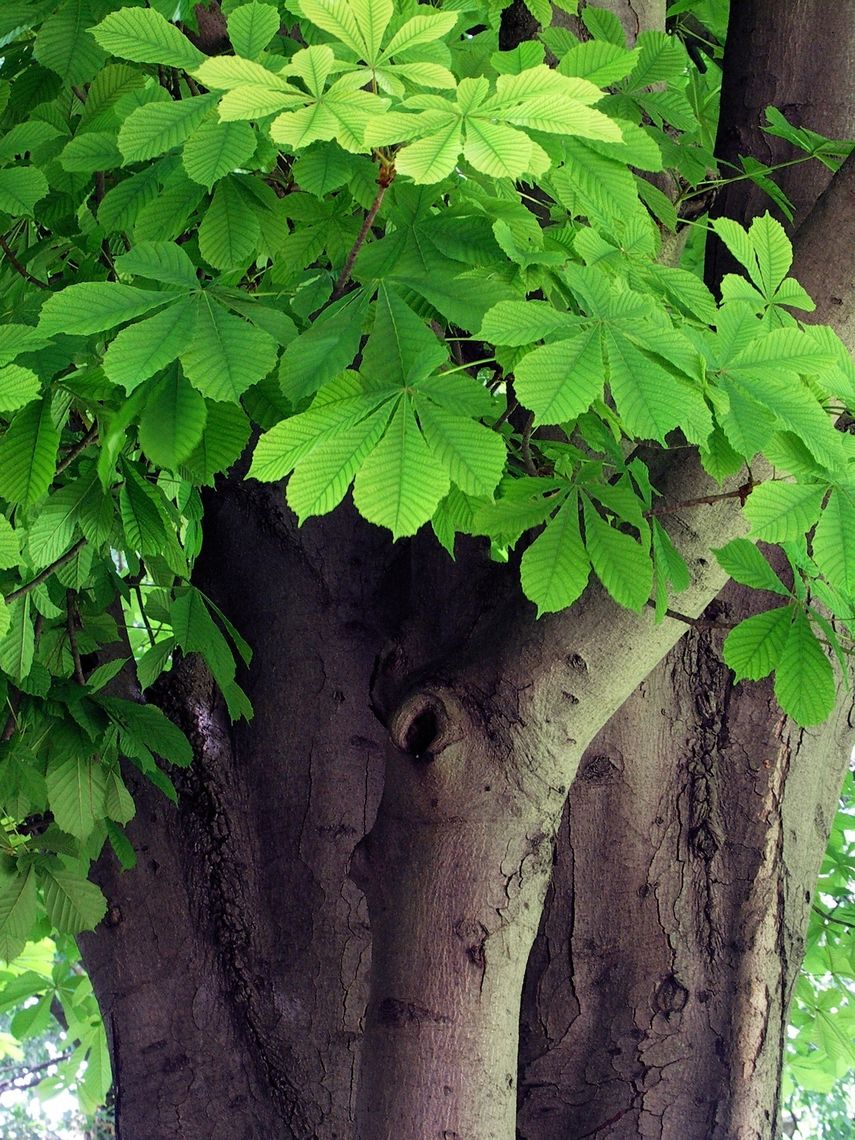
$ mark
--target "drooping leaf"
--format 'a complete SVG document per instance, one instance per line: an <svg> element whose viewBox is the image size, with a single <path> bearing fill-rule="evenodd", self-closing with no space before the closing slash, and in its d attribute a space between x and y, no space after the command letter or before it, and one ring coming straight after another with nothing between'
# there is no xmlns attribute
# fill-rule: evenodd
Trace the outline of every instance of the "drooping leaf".
<svg viewBox="0 0 855 1140"><path fill-rule="evenodd" d="M807 618L801 611L797 611L788 633L786 641L776 666L775 695L783 710L800 725L807 726L821 723L831 713L835 702L836 692L833 669Z"/></svg>
<svg viewBox="0 0 855 1140"><path fill-rule="evenodd" d="M158 64L189 70L199 66L205 57L178 29L155 10L126 7L107 15L93 30L92 34L103 49L118 57L136 62Z"/></svg>
<svg viewBox="0 0 855 1140"><path fill-rule="evenodd" d="M652 562L649 554L638 541L607 523L599 514L587 497L584 501L585 544L593 569L608 592L619 604L640 612L649 600L652 588Z"/></svg>
<svg viewBox="0 0 855 1140"><path fill-rule="evenodd" d="M394 539L413 534L431 518L439 502L449 490L450 480L446 468L434 455L426 443L408 403L402 400L382 439L362 465L357 475L354 488L354 502L362 515L369 521L388 528Z"/></svg>
<svg viewBox="0 0 855 1140"><path fill-rule="evenodd" d="M11 502L29 506L36 502L48 489L54 474L59 443L59 434L53 419L50 400L46 398L32 402L15 415L10 426L0 442L0 496Z"/></svg>
<svg viewBox="0 0 855 1140"><path fill-rule="evenodd" d="M93 829L96 820L103 817L105 789L104 772L98 760L90 755L66 755L49 764L46 775L49 803L57 825L64 831L81 839L86 839Z"/></svg>
<svg viewBox="0 0 855 1140"><path fill-rule="evenodd" d="M584 592L590 573L590 560L583 544L580 530L578 496L571 493L535 541L526 549L521 562L521 583L526 596L537 605L538 617L544 613L560 611L570 605Z"/></svg>
<svg viewBox="0 0 855 1140"><path fill-rule="evenodd" d="M59 932L73 935L95 928L106 912L107 902L100 888L80 874L60 867L52 867L43 869L40 874L46 910L53 926Z"/></svg>
<svg viewBox="0 0 855 1140"><path fill-rule="evenodd" d="M793 618L793 611L789 606L783 606L753 616L743 621L728 634L723 645L723 654L725 662L734 672L737 681L743 679L758 680L766 676L777 666L786 643Z"/></svg>
<svg viewBox="0 0 855 1140"><path fill-rule="evenodd" d="M268 374L276 363L277 345L268 333L227 312L223 306L204 295L198 299L195 329L192 340L180 357L183 368L189 380L202 394L213 400L236 402L248 388Z"/></svg>
<svg viewBox="0 0 855 1140"><path fill-rule="evenodd" d="M450 477L462 491L475 496L483 495L492 496L501 478L506 458L506 447L502 437L488 428L467 417L456 415L439 406L420 400L417 406L419 421L425 438L431 450L444 466Z"/></svg>
<svg viewBox="0 0 855 1140"><path fill-rule="evenodd" d="M720 549L713 550L722 567L735 581L753 588L767 590L782 596L788 596L789 592L764 556L755 544L744 538L736 538Z"/></svg>
<svg viewBox="0 0 855 1140"><path fill-rule="evenodd" d="M202 438L207 418L207 407L203 396L187 381L178 368L171 368L159 381L147 400L140 422L139 437L141 446L150 459L161 467L174 471L192 453Z"/></svg>

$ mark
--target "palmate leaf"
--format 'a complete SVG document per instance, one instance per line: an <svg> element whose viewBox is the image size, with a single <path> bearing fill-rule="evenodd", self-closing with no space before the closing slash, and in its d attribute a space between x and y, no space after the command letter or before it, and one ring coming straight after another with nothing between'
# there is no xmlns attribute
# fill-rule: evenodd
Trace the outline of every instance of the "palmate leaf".
<svg viewBox="0 0 855 1140"><path fill-rule="evenodd" d="M195 265L182 247L171 241L139 241L127 252L116 257L113 262L118 273L137 276L180 287L195 289L199 284Z"/></svg>
<svg viewBox="0 0 855 1140"><path fill-rule="evenodd" d="M314 439L292 474L287 487L287 501L302 523L308 517L327 513L340 503L354 477L377 444L389 419L389 407L385 406L356 424Z"/></svg>
<svg viewBox="0 0 855 1140"><path fill-rule="evenodd" d="M381 282L374 308L374 324L362 355L361 371L367 377L396 386L414 385L447 361L446 345L438 339L390 285Z"/></svg>
<svg viewBox="0 0 855 1140"><path fill-rule="evenodd" d="M588 409L593 401L602 395L604 374L603 357L599 330L595 328L584 329L574 338L545 345L526 355L515 368L515 391L519 400L534 412L539 423L557 424L574 419Z"/></svg>
<svg viewBox="0 0 855 1140"><path fill-rule="evenodd" d="M19 166L0 170L0 211L15 217L31 217L37 202L47 195L49 188L47 180L41 170L32 166Z"/></svg>
<svg viewBox="0 0 855 1140"><path fill-rule="evenodd" d="M111 343L105 355L103 365L105 373L110 380L123 386L128 393L175 359L188 347L194 336L197 308L190 298L184 297L147 319L129 326L122 330Z"/></svg>
<svg viewBox="0 0 855 1140"><path fill-rule="evenodd" d="M723 547L713 551L722 568L738 583L757 589L764 589L785 597L789 596L789 592L764 556L752 541L742 538L736 538Z"/></svg>
<svg viewBox="0 0 855 1140"><path fill-rule="evenodd" d="M354 483L354 502L361 514L369 521L388 528L395 539L413 534L431 518L439 502L449 490L450 480L445 467L434 455L425 441L408 400L403 400L399 405L382 439L361 466Z"/></svg>
<svg viewBox="0 0 855 1140"><path fill-rule="evenodd" d="M58 10L43 23L37 36L33 51L34 57L44 66L59 74L68 84L82 84L92 79L106 60L106 55L91 37L92 19L89 0L65 0Z"/></svg>
<svg viewBox="0 0 855 1140"><path fill-rule="evenodd" d="M783 606L753 616L743 621L728 634L723 645L724 662L734 671L736 681L744 679L758 680L766 676L777 666L786 643L793 618L793 609L789 606Z"/></svg>
<svg viewBox="0 0 855 1140"><path fill-rule="evenodd" d="M145 314L173 300L170 294L112 282L85 282L70 286L50 296L42 307L38 329L45 335L67 334L72 335L84 335L104 331Z"/></svg>
<svg viewBox="0 0 855 1140"><path fill-rule="evenodd" d="M182 144L212 110L217 100L216 94L205 94L178 101L149 103L136 109L125 119L119 132L118 145L127 163L143 161L154 158Z"/></svg>
<svg viewBox="0 0 855 1140"><path fill-rule="evenodd" d="M52 759L47 768L46 776L49 804L56 823L62 830L81 839L86 839L91 833L97 820L103 818L105 793L104 771L99 761L87 755L69 755L56 759Z"/></svg>
<svg viewBox="0 0 855 1140"><path fill-rule="evenodd" d="M425 438L430 448L456 485L463 491L474 496L492 496L502 476L507 455L505 442L500 435L470 418L453 414L444 408L420 400L417 404L418 417Z"/></svg>
<svg viewBox="0 0 855 1140"><path fill-rule="evenodd" d="M0 411L14 411L22 407L38 396L41 387L38 377L30 369L14 364L10 364L0 368Z"/></svg>
<svg viewBox="0 0 855 1140"><path fill-rule="evenodd" d="M19 681L27 677L32 669L34 653L34 632L31 614L31 600L29 594L12 602L7 611L7 628L0 641L0 668L10 676Z"/></svg>
<svg viewBox="0 0 855 1140"><path fill-rule="evenodd" d="M455 167L461 150L462 136L459 119L449 117L443 127L432 134L400 149L396 158L396 167L399 173L410 177L416 184L427 184L439 182L450 175Z"/></svg>
<svg viewBox="0 0 855 1140"><path fill-rule="evenodd" d="M217 185L211 202L203 219L198 232L200 253L215 268L224 270L245 269L255 256L260 236L260 225L256 214L247 202L233 179L224 177Z"/></svg>
<svg viewBox="0 0 855 1140"><path fill-rule="evenodd" d="M831 712L835 704L836 690L833 669L807 618L801 611L797 611L789 630L783 650L777 662L775 680L775 695L782 709L800 725L807 726L821 723Z"/></svg>
<svg viewBox="0 0 855 1140"><path fill-rule="evenodd" d="M832 586L850 598L855 599L855 502L851 491L845 488L838 488L833 491L823 511L813 537L812 552L817 565Z"/></svg>
<svg viewBox="0 0 855 1140"><path fill-rule="evenodd" d="M476 169L491 177L500 178L517 178L529 171L542 173L548 165L548 157L526 134L506 124L491 122L474 115L467 119L466 139L463 150L465 159Z"/></svg>
<svg viewBox="0 0 855 1140"><path fill-rule="evenodd" d="M478 336L495 345L524 346L559 333L569 334L577 330L582 322L580 318L560 311L547 302L536 300L499 302L485 314Z"/></svg>
<svg viewBox="0 0 855 1140"><path fill-rule="evenodd" d="M792 246L781 224L768 213L752 221L748 234L755 252L760 282L767 297L771 296L787 275L793 259Z"/></svg>
<svg viewBox="0 0 855 1140"><path fill-rule="evenodd" d="M138 8L124 8L111 13L93 29L92 34L103 49L118 57L142 63L158 64L188 70L198 67L206 57L179 30L155 10Z"/></svg>
<svg viewBox="0 0 855 1140"><path fill-rule="evenodd" d="M0 443L0 495L10 502L29 506L36 502L48 489L54 474L59 443L59 434L52 417L50 400L46 398L40 401L34 401L17 413Z"/></svg>
<svg viewBox="0 0 855 1140"><path fill-rule="evenodd" d="M379 54L381 41L394 11L392 0L305 0L301 0L300 7L307 18L313 23L338 39L369 64L375 63Z"/></svg>
<svg viewBox="0 0 855 1140"><path fill-rule="evenodd" d="M21 875L0 875L0 959L8 960L18 955L35 924L37 913L37 900L36 877L34 868L30 867Z"/></svg>
<svg viewBox="0 0 855 1140"><path fill-rule="evenodd" d="M205 429L198 445L182 464L182 475L203 485L212 483L214 474L228 469L242 453L250 434L250 423L242 409L235 404L206 400L207 415Z"/></svg>
<svg viewBox="0 0 855 1140"><path fill-rule="evenodd" d="M181 362L188 379L204 395L214 400L237 402L242 394L253 384L264 378L275 365L278 349L276 342L268 333L229 313L222 305L203 294L196 301L197 314L194 335L189 345L180 355Z"/></svg>
<svg viewBox="0 0 855 1140"><path fill-rule="evenodd" d="M46 911L54 929L61 933L73 935L95 928L106 912L107 902L100 889L82 875L58 866L40 868L39 875L41 882Z"/></svg>
<svg viewBox="0 0 855 1140"><path fill-rule="evenodd" d="M753 489L745 504L744 512L752 527L752 537L769 542L797 541L817 522L825 490L822 485L767 482Z"/></svg>
<svg viewBox="0 0 855 1140"><path fill-rule="evenodd" d="M652 587L652 560L647 550L631 536L616 529L603 520L587 496L584 500L585 545L595 572L610 595L622 606L640 612L648 601Z"/></svg>
<svg viewBox="0 0 855 1140"><path fill-rule="evenodd" d="M524 593L537 606L538 618L544 613L562 610L572 604L584 591L590 575L590 560L583 544L580 530L578 496L575 492L570 494L539 536L526 550L521 561L521 582Z"/></svg>
<svg viewBox="0 0 855 1140"><path fill-rule="evenodd" d="M125 480L120 491L119 501L120 511L125 538L130 549L143 554L158 554L162 552L166 542L166 529L158 507L157 492L147 484L130 463L122 463Z"/></svg>
<svg viewBox="0 0 855 1140"><path fill-rule="evenodd" d="M139 435L140 445L151 460L162 468L174 470L189 457L201 440L207 420L207 409L205 399L184 377L177 367L172 367L157 383L147 400L140 420Z"/></svg>
<svg viewBox="0 0 855 1140"><path fill-rule="evenodd" d="M815 338L795 328L784 328L773 330L760 337L755 336L743 350L727 362L726 370L735 376L779 378L781 371L803 373L819 373L834 363L833 355L822 348Z"/></svg>
<svg viewBox="0 0 855 1140"><path fill-rule="evenodd" d="M242 5L230 13L227 24L230 41L237 55L252 59L257 58L271 40L279 31L281 20L278 10L274 5L253 1Z"/></svg>
<svg viewBox="0 0 855 1140"><path fill-rule="evenodd" d="M201 124L185 144L182 161L187 174L195 181L211 189L214 183L245 163L254 153L257 142L255 132L246 122L230 122L208 121Z"/></svg>
<svg viewBox="0 0 855 1140"><path fill-rule="evenodd" d="M453 28L458 18L457 13L450 11L433 11L418 14L407 20L389 40L380 56L381 60L397 58L420 45L433 42L441 38Z"/></svg>
<svg viewBox="0 0 855 1140"><path fill-rule="evenodd" d="M293 403L310 395L352 363L359 348L368 299L362 290L347 297L339 308L315 322L288 345L283 354L280 369L280 382L284 393Z"/></svg>

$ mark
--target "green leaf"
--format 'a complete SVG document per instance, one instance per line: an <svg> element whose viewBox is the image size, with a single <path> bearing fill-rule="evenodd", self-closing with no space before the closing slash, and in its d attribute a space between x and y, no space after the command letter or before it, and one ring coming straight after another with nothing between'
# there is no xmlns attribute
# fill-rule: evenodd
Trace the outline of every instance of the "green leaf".
<svg viewBox="0 0 855 1140"><path fill-rule="evenodd" d="M18 532L12 526L8 519L0 514L0 569L9 569L18 565L20 557L20 545Z"/></svg>
<svg viewBox="0 0 855 1140"><path fill-rule="evenodd" d="M608 592L621 605L638 612L644 608L650 596L652 587L652 562L649 554L639 542L604 521L590 501L584 498L585 544L593 569Z"/></svg>
<svg viewBox="0 0 855 1140"><path fill-rule="evenodd" d="M579 507L577 494L573 492L567 499L539 536L526 550L521 561L521 583L525 595L536 604L539 618L543 613L558 611L567 608L581 595L587 585L590 571L590 561L582 541L579 523Z"/></svg>
<svg viewBox="0 0 855 1140"><path fill-rule="evenodd" d="M19 681L28 676L32 668L35 647L33 624L30 615L30 594L13 601L8 609L9 619L8 627L0 642L0 668L11 677Z"/></svg>
<svg viewBox="0 0 855 1140"><path fill-rule="evenodd" d="M573 340L564 340L543 346L526 355L518 364L515 371L515 391L519 401L532 410L540 423L556 424L574 419L588 409L593 401L603 395L604 366L599 332L595 327L581 331Z"/></svg>
<svg viewBox="0 0 855 1140"><path fill-rule="evenodd" d="M193 587L188 587L176 597L170 608L170 618L176 640L185 652L200 652L210 667L216 681L222 687L234 681L235 673L234 657L223 634L211 616L202 594Z"/></svg>
<svg viewBox="0 0 855 1140"><path fill-rule="evenodd" d="M813 484L798 484L778 482L767 482L753 489L745 503L744 512L752 527L753 537L769 542L794 541L804 536L817 521L825 491L824 487Z"/></svg>
<svg viewBox="0 0 855 1140"><path fill-rule="evenodd" d="M753 220L748 233L755 252L760 281L767 297L771 296L786 276L792 263L792 246L781 224L768 213Z"/></svg>
<svg viewBox="0 0 855 1140"><path fill-rule="evenodd" d="M207 400L206 404L207 412L206 426L201 441L182 465L182 471L194 481L203 484L211 484L214 474L228 469L243 451L250 434L250 423L242 409L234 404Z"/></svg>
<svg viewBox="0 0 855 1140"><path fill-rule="evenodd" d="M833 669L807 618L801 611L797 611L776 667L775 695L782 709L800 725L807 726L822 723L834 709L836 690Z"/></svg>
<svg viewBox="0 0 855 1140"><path fill-rule="evenodd" d="M833 491L823 511L813 537L812 552L817 565L832 586L840 590L848 597L855 598L855 505L851 492L841 488Z"/></svg>
<svg viewBox="0 0 855 1140"><path fill-rule="evenodd" d="M757 589L764 589L782 596L789 596L789 592L764 556L758 549L754 543L744 538L736 538L723 547L713 551L722 568L738 583Z"/></svg>
<svg viewBox="0 0 855 1140"><path fill-rule="evenodd" d="M385 407L357 423L317 439L315 432L307 443L304 456L298 461L287 487L287 501L302 522L310 516L328 513L341 501L360 466L378 442L389 417L389 408Z"/></svg>
<svg viewBox="0 0 855 1140"><path fill-rule="evenodd" d="M753 616L743 621L727 634L723 647L724 662L734 671L736 681L744 679L758 680L766 676L777 666L787 641L793 617L793 609L789 606L783 606Z"/></svg>
<svg viewBox="0 0 855 1140"><path fill-rule="evenodd" d="M121 487L119 500L120 512L126 540L130 549L143 554L161 554L166 542L166 530L159 510L156 492L143 480L131 465L124 464L125 481Z"/></svg>
<svg viewBox="0 0 855 1140"><path fill-rule="evenodd" d="M538 340L562 333L571 334L579 329L581 319L558 310L546 302L535 300L521 301L502 301L492 307L485 315L478 336L491 343L512 346L526 346Z"/></svg>
<svg viewBox="0 0 855 1140"><path fill-rule="evenodd" d="M50 399L31 402L15 416L9 428L0 442L0 496L11 502L29 506L36 502L48 489L54 474L59 443L59 434L52 417Z"/></svg>
<svg viewBox="0 0 855 1140"><path fill-rule="evenodd" d="M329 315L324 314L287 346L283 354L280 369L280 380L283 392L292 402L296 402L315 391L351 364L358 351L368 299L361 291L345 301L341 307Z"/></svg>
<svg viewBox="0 0 855 1140"><path fill-rule="evenodd" d="M143 704L112 697L101 697L97 699L110 717L132 739L137 741L162 758L180 767L188 767L193 759L193 749L185 734L157 707L151 704Z"/></svg>
<svg viewBox="0 0 855 1140"><path fill-rule="evenodd" d="M448 117L441 129L416 142L401 148L396 157L396 168L399 174L408 175L416 184L427 184L439 182L450 175L455 167L461 150L462 138L459 119Z"/></svg>
<svg viewBox="0 0 855 1140"><path fill-rule="evenodd" d="M359 470L354 487L354 502L358 510L367 520L390 529L394 539L415 533L433 514L439 502L449 490L450 482L446 469L434 456L419 429L408 401L401 401L383 437Z"/></svg>
<svg viewBox="0 0 855 1140"><path fill-rule="evenodd" d="M381 60L396 58L423 44L432 43L439 39L453 28L458 18L454 11L435 11L429 12L421 12L408 20L394 33L381 54Z"/></svg>
<svg viewBox="0 0 855 1140"><path fill-rule="evenodd" d="M122 156L118 148L115 131L88 131L77 135L71 139L60 154L59 159L64 169L71 172L86 173L109 170L122 164Z"/></svg>
<svg viewBox="0 0 855 1140"><path fill-rule="evenodd" d="M417 407L419 422L428 445L456 485L466 493L476 496L492 496L502 476L507 455L505 442L499 434L467 417L459 416L426 401L419 401Z"/></svg>
<svg viewBox="0 0 855 1140"><path fill-rule="evenodd" d="M49 188L47 180L41 170L31 166L19 166L0 170L0 211L15 217L27 216L32 218L35 204L47 195Z"/></svg>
<svg viewBox="0 0 855 1140"><path fill-rule="evenodd" d="M136 62L158 64L188 70L198 67L206 57L175 26L170 24L159 12L149 9L127 7L111 13L92 30L92 34L103 49L116 56Z"/></svg>
<svg viewBox="0 0 855 1140"><path fill-rule="evenodd" d="M367 377L396 387L415 384L447 361L447 348L394 290L382 282L377 295L373 328L363 352L361 371Z"/></svg>
<svg viewBox="0 0 855 1140"><path fill-rule="evenodd" d="M278 349L275 341L268 333L227 312L224 307L203 294L198 300L196 326L192 341L180 358L187 377L198 390L213 400L237 402L242 394L252 385L268 374L275 365Z"/></svg>
<svg viewBox="0 0 855 1140"><path fill-rule="evenodd" d="M119 132L118 143L126 163L139 162L154 158L183 144L211 110L217 100L216 94L206 94L177 101L149 103L136 109L125 119Z"/></svg>
<svg viewBox="0 0 855 1140"><path fill-rule="evenodd" d="M176 367L160 379L146 402L140 421L139 434L140 444L150 459L160 467L174 471L191 454L202 438L207 418L207 408L204 398L188 382Z"/></svg>
<svg viewBox="0 0 855 1140"><path fill-rule="evenodd" d="M224 270L245 269L255 256L260 233L260 226L256 214L252 211L232 179L226 178L219 182L198 232L200 251L205 260L216 268Z"/></svg>
<svg viewBox="0 0 855 1140"><path fill-rule="evenodd" d="M41 310L39 331L47 335L65 334L84 335L104 331L140 316L173 300L174 295L112 282L86 282L69 286L48 298Z"/></svg>
<svg viewBox="0 0 855 1140"><path fill-rule="evenodd" d="M36 921L37 907L36 878L34 868L30 867L21 875L0 876L0 960L9 960L18 956Z"/></svg>
<svg viewBox="0 0 855 1140"><path fill-rule="evenodd" d="M301 8L306 17L313 23L338 39L368 63L376 62L383 33L391 18L393 10L392 0L301 0Z"/></svg>
<svg viewBox="0 0 855 1140"><path fill-rule="evenodd" d="M179 356L193 339L198 308L187 298L183 298L153 316L123 329L110 344L104 358L104 372L110 380L122 386L129 393Z"/></svg>
<svg viewBox="0 0 855 1140"><path fill-rule="evenodd" d="M45 868L39 870L45 905L49 920L58 932L73 935L95 928L106 913L107 903L101 889L81 875L63 868Z"/></svg>
<svg viewBox="0 0 855 1140"><path fill-rule="evenodd" d="M48 764L46 779L50 807L57 825L64 831L82 840L87 838L94 828L96 820L103 818L105 790L104 771L99 761L87 755L69 755Z"/></svg>
<svg viewBox="0 0 855 1140"><path fill-rule="evenodd" d="M557 69L560 74L584 78L599 87L610 86L630 73L638 60L638 49L631 51L622 46L600 39L593 39L576 45L563 56Z"/></svg>
<svg viewBox="0 0 855 1140"><path fill-rule="evenodd" d="M5 412L17 410L30 402L38 396L41 386L37 376L30 369L14 364L10 364L0 368L0 410Z"/></svg>
<svg viewBox="0 0 855 1140"><path fill-rule="evenodd" d="M91 17L89 0L65 0L58 10L43 23L35 41L33 56L44 66L59 74L68 85L76 85L84 83L92 79L105 62L105 54L94 42L90 33Z"/></svg>
<svg viewBox="0 0 855 1140"><path fill-rule="evenodd" d="M188 140L183 150L183 163L188 175L195 181L211 189L216 182L245 163L254 153L257 141L255 131L245 122L230 122L208 121L203 123Z"/></svg>
<svg viewBox="0 0 855 1140"><path fill-rule="evenodd" d="M199 285L196 267L184 248L171 241L138 241L129 252L117 256L114 261L117 272L149 279L182 288L197 289Z"/></svg>
<svg viewBox="0 0 855 1140"><path fill-rule="evenodd" d="M254 1L240 6L230 13L227 24L230 41L237 55L255 60L278 32L281 21L279 13L275 6Z"/></svg>

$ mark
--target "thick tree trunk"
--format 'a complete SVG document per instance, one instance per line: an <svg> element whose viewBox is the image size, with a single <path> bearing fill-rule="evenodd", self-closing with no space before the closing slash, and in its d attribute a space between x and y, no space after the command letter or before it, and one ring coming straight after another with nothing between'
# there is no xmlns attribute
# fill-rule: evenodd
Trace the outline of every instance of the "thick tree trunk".
<svg viewBox="0 0 855 1140"><path fill-rule="evenodd" d="M108 855L98 871L111 905L110 922L85 940L86 961L105 1014L119 1087L118 1123L121 1140L398 1139L510 1140L514 1133L520 988L545 893L549 900L532 956L523 1001L518 1135L531 1140L592 1136L694 1138L772 1136L785 1009L805 923L808 890L827 834L844 756L840 724L818 734L794 733L774 711L767 691L733 691L709 636L691 635L651 674L684 629L623 613L592 589L569 614L538 621L519 599L515 568L495 566L469 543L454 564L425 537L396 547L344 508L297 531L276 490L236 481L210 495L199 581L253 643L256 660L244 681L257 712L252 724L229 728L204 675L189 661L174 670L156 697L191 735L198 760L181 778L177 810L149 787L138 788L137 870L121 876ZM682 611L697 615L722 582L703 554L736 532L726 505L673 519L696 580ZM810 236L810 250L826 250L844 208L842 178ZM692 497L696 470L671 472L671 497ZM554 837L560 826L556 876L548 890ZM850 282L832 284L850 311ZM563 823L562 804L580 769Z"/></svg>
<svg viewBox="0 0 855 1140"><path fill-rule="evenodd" d="M774 1135L779 1072L790 995L801 961L811 895L851 749L851 699L842 693L837 719L819 732L800 732L781 718L767 686L733 686L720 658L720 636L691 634L653 672L595 740L584 759L559 834L556 869L526 980L522 1015L519 1135L527 1140L585 1137L770 1137ZM794 157L759 130L764 107L776 102L792 118L834 138L855 134L855 108L847 82L855 49L855 8L849 3L832 12L819 0L782 7L760 1L733 4L729 29L719 149L731 163L743 152L770 162ZM799 232L795 274L817 301L816 320L833 323L850 348L855 346L855 276L850 262L832 253L855 239L855 165L851 159ZM777 177L802 221L831 177L818 163L783 169ZM716 211L746 221L770 204L752 184L743 180L727 188ZM707 616L730 622L758 611L766 599L731 583ZM735 267L723 264L718 241L711 251L712 276Z"/></svg>

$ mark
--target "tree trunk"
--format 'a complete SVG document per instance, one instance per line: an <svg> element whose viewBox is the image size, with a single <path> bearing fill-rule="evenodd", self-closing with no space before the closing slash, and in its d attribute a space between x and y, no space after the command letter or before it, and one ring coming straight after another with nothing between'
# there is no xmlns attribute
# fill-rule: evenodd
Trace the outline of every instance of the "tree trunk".
<svg viewBox="0 0 855 1140"><path fill-rule="evenodd" d="M345 508L297 530L276 489L228 480L208 497L198 584L222 606L256 650L244 683L256 710L253 723L229 727L207 677L191 659L174 668L155 696L195 743L196 763L180 778L177 809L150 787L136 788L139 815L128 831L140 858L135 872L120 874L108 854L98 872L111 906L109 922L84 940L85 957L105 1016L118 1085L118 1136L124 1140L242 1140L267 1135L304 1140L378 1140L394 1137L511 1140L519 1097L518 1135L530 1140L592 1136L696 1138L772 1136L786 1000L800 955L810 887L827 836L844 758L843 721L820 733L796 733L776 713L767 690L731 688L713 635L692 634L656 669L684 632L681 623L621 612L594 588L567 614L534 621L532 607L520 601L516 567L490 563L479 543L464 544L454 564L425 536L396 546ZM723 584L705 552L736 534L732 501L669 517L695 579L680 609L696 617ZM826 257L846 208L838 180L798 258ZM706 487L686 464L669 472L671 498L690 498ZM843 305L822 302L818 315L830 321L855 294L841 279ZM745 599L732 598L721 612L736 617ZM523 971L540 922L522 999ZM548 886L558 832L556 875ZM522 1031L517 1091L517 1033Z"/></svg>
<svg viewBox="0 0 855 1140"><path fill-rule="evenodd" d="M519 1135L527 1140L586 1137L769 1137L775 1134L779 1073L791 993L801 962L811 897L851 751L851 698L842 692L836 720L819 731L802 732L781 718L768 685L732 685L720 659L720 635L692 633L657 667L590 746L574 784L559 835L555 873L526 979L522 1014ZM770 162L793 157L759 129L764 107L775 102L791 119L834 138L855 135L855 108L846 82L855 52L855 8L848 4L833 12L816 0L786 6L750 2L733 5L726 52L719 153L732 163L744 152ZM831 177L817 162L786 168L776 178L796 206L799 227L795 275L817 301L816 320L833 323L848 345L855 346L855 273L849 261L830 252L854 242L855 165L850 161L815 210L809 211ZM751 182L739 181L725 189L716 211L745 222L771 204ZM731 583L706 616L723 621L738 621L765 605L763 597ZM714 275L735 267L722 261L723 245L714 241L708 254Z"/></svg>

